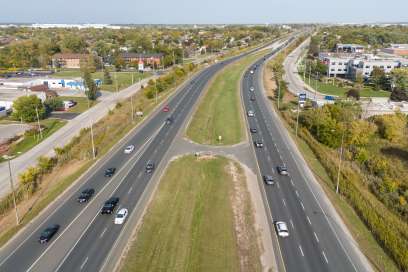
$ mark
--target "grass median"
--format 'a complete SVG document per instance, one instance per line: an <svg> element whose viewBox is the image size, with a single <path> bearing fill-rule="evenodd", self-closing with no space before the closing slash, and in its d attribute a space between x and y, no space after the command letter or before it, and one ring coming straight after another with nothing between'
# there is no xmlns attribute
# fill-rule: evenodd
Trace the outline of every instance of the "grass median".
<svg viewBox="0 0 408 272"><path fill-rule="evenodd" d="M243 116L241 112L240 92L239 92L241 76L246 68L253 62L266 53L264 50L257 53L249 55L238 61L231 64L219 72L211 83L205 95L202 99L187 129L186 136L194 141L201 144L220 145L229 145L236 144L242 141L245 137L243 121ZM220 135L222 137L221 141L217 140Z"/></svg>
<svg viewBox="0 0 408 272"><path fill-rule="evenodd" d="M253 229L252 214L245 209L241 214L244 220L237 220L234 215L235 205L246 203L250 207L248 194L238 203L233 199L237 189L233 182L244 183L245 177L241 168L235 163L225 158L204 156L198 158L190 155L178 159L172 162L161 181L153 200L149 206L135 239L129 249L120 269L124 272L139 271L240 271L260 271L261 267L256 233ZM249 232L249 243L238 241ZM247 231L243 236L236 233L243 229ZM249 247L245 250L241 247L245 244Z"/></svg>

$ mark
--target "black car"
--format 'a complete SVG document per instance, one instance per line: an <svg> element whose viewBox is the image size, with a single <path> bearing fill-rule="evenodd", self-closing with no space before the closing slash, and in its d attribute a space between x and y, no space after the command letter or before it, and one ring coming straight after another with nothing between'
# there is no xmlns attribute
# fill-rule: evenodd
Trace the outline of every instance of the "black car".
<svg viewBox="0 0 408 272"><path fill-rule="evenodd" d="M148 161L148 163L146 165L146 173L152 173L155 167L155 165L152 161Z"/></svg>
<svg viewBox="0 0 408 272"><path fill-rule="evenodd" d="M260 148L264 147L263 146L263 142L259 140L255 140L254 143L255 147Z"/></svg>
<svg viewBox="0 0 408 272"><path fill-rule="evenodd" d="M106 201L103 206L101 212L101 214L112 214L119 201L119 198L117 197L112 197Z"/></svg>
<svg viewBox="0 0 408 272"><path fill-rule="evenodd" d="M87 202L93 195L95 191L94 189L90 188L83 190L79 196L78 198L78 202L83 203L83 202Z"/></svg>
<svg viewBox="0 0 408 272"><path fill-rule="evenodd" d="M268 175L264 175L263 178L264 182L268 185L274 185L274 180L272 176Z"/></svg>
<svg viewBox="0 0 408 272"><path fill-rule="evenodd" d="M257 129L255 128L250 128L250 132L253 133L257 133Z"/></svg>
<svg viewBox="0 0 408 272"><path fill-rule="evenodd" d="M168 124L168 125L173 123L173 119L170 115L170 117L166 118L165 123Z"/></svg>
<svg viewBox="0 0 408 272"><path fill-rule="evenodd" d="M251 96L250 99L251 101L255 101L255 96Z"/></svg>
<svg viewBox="0 0 408 272"><path fill-rule="evenodd" d="M279 166L278 165L277 170L280 175L284 175L284 176L288 175L288 171L286 166Z"/></svg>
<svg viewBox="0 0 408 272"><path fill-rule="evenodd" d="M104 176L107 177L112 177L114 174L116 170L116 168L109 168L105 170L105 172Z"/></svg>
<svg viewBox="0 0 408 272"><path fill-rule="evenodd" d="M40 243L46 243L50 241L52 237L56 234L60 227L58 224L55 224L48 227L42 232L40 237L39 240Z"/></svg>

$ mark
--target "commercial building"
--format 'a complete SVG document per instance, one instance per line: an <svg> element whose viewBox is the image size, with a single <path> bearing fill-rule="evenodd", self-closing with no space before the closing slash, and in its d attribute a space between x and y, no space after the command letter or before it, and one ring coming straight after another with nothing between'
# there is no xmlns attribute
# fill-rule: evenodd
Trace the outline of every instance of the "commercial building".
<svg viewBox="0 0 408 272"><path fill-rule="evenodd" d="M377 67L381 69L386 73L390 73L393 69L400 67L400 60L394 59L362 59L364 60L360 60L357 66L350 67L350 72L349 74L350 78L355 79L358 74L360 74L365 78L369 78L371 75L374 69L374 67Z"/></svg>
<svg viewBox="0 0 408 272"><path fill-rule="evenodd" d="M365 49L365 47L361 45L355 44L344 44L338 43L335 48L335 52L339 53L343 52L344 53L363 53Z"/></svg>
<svg viewBox="0 0 408 272"><path fill-rule="evenodd" d="M391 54L399 56L408 56L408 44L391 44L390 47L381 49L382 52L389 54Z"/></svg>
<svg viewBox="0 0 408 272"><path fill-rule="evenodd" d="M80 67L81 61L86 60L90 57L89 56L88 54L67 53L56 53L52 58L52 64L53 68L60 68L75 69L79 69Z"/></svg>

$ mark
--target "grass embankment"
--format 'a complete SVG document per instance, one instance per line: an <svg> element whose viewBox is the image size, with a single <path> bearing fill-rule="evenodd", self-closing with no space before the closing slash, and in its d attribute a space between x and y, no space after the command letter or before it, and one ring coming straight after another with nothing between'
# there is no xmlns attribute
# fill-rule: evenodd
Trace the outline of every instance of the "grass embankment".
<svg viewBox="0 0 408 272"><path fill-rule="evenodd" d="M100 89L106 91L116 91L116 87L119 90L126 88L132 84L132 74L133 76L134 83L138 82L139 78L143 79L152 75L148 72L144 73L140 73L135 71L136 72L110 72L113 83L108 85L104 84L101 85ZM82 75L80 69L71 69L69 70L63 70L55 73L50 76L58 78L80 78ZM92 73L92 78L97 79L103 80L104 76L102 71L97 71L99 72Z"/></svg>
<svg viewBox="0 0 408 272"><path fill-rule="evenodd" d="M245 184L245 176L237 164L223 157L207 157L197 158L193 156L185 156L172 162L161 181L153 199L148 208L141 225L122 265L121 271L125 272L136 271L224 271L261 271L258 246L256 234L251 223L253 214L249 212L244 212L245 221L237 222L234 218L234 205L240 205L233 202L234 182L239 182ZM241 250L244 242L240 243L241 235L237 235L237 229L243 228L250 231L250 237L247 250ZM240 204L250 202L248 191ZM239 179L234 179L231 171L235 171ZM242 224L240 228L236 226Z"/></svg>
<svg viewBox="0 0 408 272"><path fill-rule="evenodd" d="M286 127L291 135L315 176L325 191L331 202L335 207L355 239L363 253L371 262L377 271L400 271L394 262L379 244L373 234L346 198L335 193L335 183L329 174L322 162L315 153L309 144L301 137L295 137L294 128L287 123L285 118L282 118ZM271 101L277 112L276 96L277 97L273 81L275 80L271 67L268 65L264 75L265 86L272 86L267 89L269 98L273 101ZM287 94L283 100L287 106L297 99ZM339 157L335 157L334 160L336 164ZM275 95L269 95L269 93L275 91ZM314 147L319 144L314 142ZM285 110L279 113L284 114ZM326 155L320 158L327 158ZM301 130L299 135L303 135Z"/></svg>
<svg viewBox="0 0 408 272"><path fill-rule="evenodd" d="M217 74L207 90L205 95L202 99L187 129L186 136L196 142L201 144L220 145L227 145L236 144L242 141L245 134L243 130L243 116L241 112L240 92L239 92L241 76L245 69L258 58L265 54L265 50L246 57L229 65ZM221 141L218 140L218 136L222 137Z"/></svg>
<svg viewBox="0 0 408 272"><path fill-rule="evenodd" d="M15 189L19 213L21 218L34 218L55 199L80 176L95 163L92 156L90 129L82 129L79 136L73 138L70 143L63 147L55 150L57 154L54 158L50 158L45 167L39 164L35 167L30 168L22 174L29 174L23 183L20 175L16 191ZM116 108L110 112L93 126L94 141L98 159L102 157L132 129L141 123L152 111L156 106L155 99L151 99L147 98L144 92L139 92L133 96L134 109L141 110L145 113L143 118L131 118L131 106L130 99L117 103ZM0 247L5 243L19 230L26 225L30 221L23 219L17 227L16 225L13 210L13 199L11 193L0 200ZM181 74L178 69L178 77L173 70L166 76L174 76L175 83L171 86L177 86L188 77L186 73ZM165 99L174 91L174 87L168 87L159 93L158 100L159 103Z"/></svg>
<svg viewBox="0 0 408 272"><path fill-rule="evenodd" d="M309 84L309 86L315 89L319 92L324 94L342 97L346 97L346 92L352 88L354 88L352 86L346 87L342 87L332 83L333 81L325 83L325 82L320 81L313 78L310 79L310 85L308 78L306 78L305 83ZM383 90L375 91L373 88L365 86L360 92L360 96L363 97L389 97L391 93ZM301 77L303 80L303 74L299 74Z"/></svg>
<svg viewBox="0 0 408 272"><path fill-rule="evenodd" d="M42 128L42 138L40 138L40 134L36 131L37 132L26 132L24 135L22 140L15 143L11 145L10 149L7 154L9 156L17 156L22 154L26 152L38 144L43 141L55 132L66 124L66 121L57 119L47 119L39 121ZM32 124L36 126L36 122Z"/></svg>

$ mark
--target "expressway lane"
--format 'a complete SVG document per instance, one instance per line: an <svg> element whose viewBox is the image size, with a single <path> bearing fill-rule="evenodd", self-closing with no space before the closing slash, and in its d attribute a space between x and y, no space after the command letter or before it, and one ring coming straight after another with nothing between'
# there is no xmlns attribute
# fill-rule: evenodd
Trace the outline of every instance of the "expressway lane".
<svg viewBox="0 0 408 272"><path fill-rule="evenodd" d="M154 161L157 168L187 116L195 104L206 85L216 72L228 64L249 53L245 54L222 61L207 68L197 74L191 81L184 85L172 96L168 102L171 112L165 113L158 109L142 124L130 133L118 144L59 199L48 208L9 243L0 249L0 271L56 271L80 271L99 271L121 231L122 227L113 224L113 216L98 215L104 201L113 195L121 198L118 206L128 208L131 215L152 176L144 173L147 160ZM41 231L48 226L56 223L61 226L60 230L47 245L39 244L37 240ZM95 189L95 196L86 205L77 203L76 198L83 189L91 187ZM109 167L117 167L117 173L111 178L103 177L104 170ZM135 151L129 155L123 153L124 147L131 144L135 145ZM170 113L175 121L170 125L163 123Z"/></svg>
<svg viewBox="0 0 408 272"><path fill-rule="evenodd" d="M264 185L267 200L273 221L285 221L289 227L290 236L286 238L277 238L286 271L365 271L364 265L356 264L356 258L352 259L339 238L339 234L333 229L334 221L324 212L315 195L307 183L305 175L294 159L292 152L283 139L281 134L270 113L267 105L268 101L263 93L261 81L262 77L262 66L264 59L261 59L252 66L257 67L252 75L248 70L244 76L242 84L242 94L245 111L251 110L255 112L255 117L247 117L248 127L257 128L258 132L251 135L252 140L263 140L264 148L254 148L261 175L273 175L277 184L274 186ZM282 176L277 173L276 168L279 164L287 166L290 174L289 176ZM250 92L251 85L255 88L255 92ZM250 96L255 96L255 101L251 101Z"/></svg>

